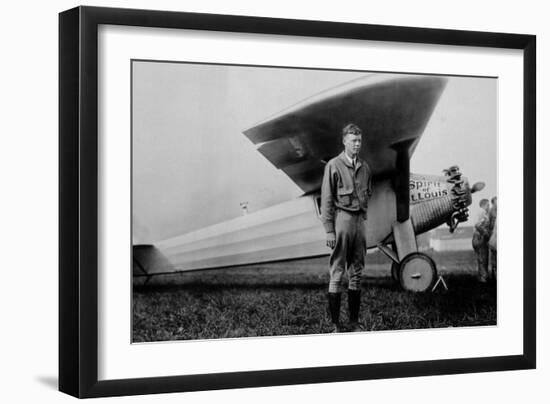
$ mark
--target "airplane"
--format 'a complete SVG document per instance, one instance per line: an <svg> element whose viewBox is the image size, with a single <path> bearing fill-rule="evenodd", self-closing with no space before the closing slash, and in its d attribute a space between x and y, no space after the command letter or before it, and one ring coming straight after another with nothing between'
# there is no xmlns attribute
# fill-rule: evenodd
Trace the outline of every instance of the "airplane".
<svg viewBox="0 0 550 404"><path fill-rule="evenodd" d="M438 76L376 74L362 77L311 97L276 114L242 132L275 168L283 171L303 192L301 197L247 214L246 203L242 204L244 215L188 233L146 245L133 245L134 277L221 268L330 255L330 249L325 245L326 235L320 219L320 190L325 164L343 150L340 130L351 121L363 129L364 145L359 156L368 162L373 174L373 193L369 200L368 217L365 222L368 249L379 248L391 261L391 274L404 290L422 293L432 288L438 279L436 264L430 256L418 250L416 236L447 223L451 232L461 223L468 219L468 207L472 202L471 194L484 188L484 182L477 182L472 187L456 165L443 170L442 176L410 173L410 160L447 82L446 78Z"/></svg>

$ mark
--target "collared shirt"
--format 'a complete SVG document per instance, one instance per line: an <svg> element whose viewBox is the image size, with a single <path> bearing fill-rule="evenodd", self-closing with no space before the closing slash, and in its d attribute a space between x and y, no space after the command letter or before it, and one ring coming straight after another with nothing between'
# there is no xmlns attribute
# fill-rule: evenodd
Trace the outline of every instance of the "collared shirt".
<svg viewBox="0 0 550 404"><path fill-rule="evenodd" d="M329 161L325 167L324 175L321 190L321 219L327 233L334 232L334 222L336 209L346 210L344 211L362 213L366 219L368 203L368 199L372 193L372 189L371 184L372 176L370 168L367 163L357 157L355 167L352 161L343 151L341 154Z"/></svg>
<svg viewBox="0 0 550 404"><path fill-rule="evenodd" d="M481 209L478 215L477 223L478 221L478 223L489 219L489 215L488 212L483 209Z"/></svg>
<svg viewBox="0 0 550 404"><path fill-rule="evenodd" d="M344 154L347 159L351 164L354 168L356 165L357 157L356 157L353 159L352 159L347 155L348 154L344 152Z"/></svg>

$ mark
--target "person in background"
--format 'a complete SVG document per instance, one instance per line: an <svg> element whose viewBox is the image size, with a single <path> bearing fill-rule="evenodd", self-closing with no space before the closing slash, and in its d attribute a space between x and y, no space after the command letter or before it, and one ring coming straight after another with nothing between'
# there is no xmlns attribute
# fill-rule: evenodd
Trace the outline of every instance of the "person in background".
<svg viewBox="0 0 550 404"><path fill-rule="evenodd" d="M474 227L474 231L472 241L472 245L476 255L478 271L478 280L483 283L487 282L488 276L488 244L491 233L489 211L490 205L488 199L482 199L479 204L481 211L478 219Z"/></svg>
<svg viewBox="0 0 550 404"><path fill-rule="evenodd" d="M488 242L489 254L489 276L494 279L496 279L497 261L497 198L495 195L491 200L491 207L489 213L489 223L491 234Z"/></svg>

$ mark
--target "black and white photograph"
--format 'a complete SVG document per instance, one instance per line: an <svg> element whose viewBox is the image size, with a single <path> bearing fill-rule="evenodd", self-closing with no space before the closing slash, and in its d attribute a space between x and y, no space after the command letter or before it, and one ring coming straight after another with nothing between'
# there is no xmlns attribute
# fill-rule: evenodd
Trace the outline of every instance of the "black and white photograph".
<svg viewBox="0 0 550 404"><path fill-rule="evenodd" d="M133 343L168 341L382 332L436 328L498 326L497 306L498 276L497 264L498 176L497 77L421 74L417 73L312 69L300 67L223 64L137 59L131 61L131 144L132 286L131 339Z"/></svg>
<svg viewBox="0 0 550 404"><path fill-rule="evenodd" d="M118 403L341 403L349 401L464 404L469 401L546 403L550 370L550 316L550 272L544 268L549 214L545 172L550 170L549 102L550 28L543 1L441 3L433 0L369 2L170 0L112 0L41 2L6 2L3 25L3 186L2 403L60 403L89 398Z"/></svg>

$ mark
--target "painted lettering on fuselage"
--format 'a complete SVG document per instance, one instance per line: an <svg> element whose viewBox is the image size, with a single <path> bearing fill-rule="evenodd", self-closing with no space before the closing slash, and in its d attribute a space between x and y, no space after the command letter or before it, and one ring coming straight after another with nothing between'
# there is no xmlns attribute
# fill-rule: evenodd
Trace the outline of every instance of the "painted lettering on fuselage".
<svg viewBox="0 0 550 404"><path fill-rule="evenodd" d="M411 177L409 183L409 188L410 204L413 204L443 197L449 195L448 183L443 176L440 180L438 177L429 178L431 177Z"/></svg>

